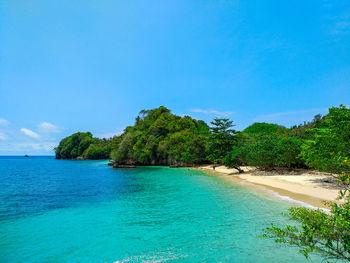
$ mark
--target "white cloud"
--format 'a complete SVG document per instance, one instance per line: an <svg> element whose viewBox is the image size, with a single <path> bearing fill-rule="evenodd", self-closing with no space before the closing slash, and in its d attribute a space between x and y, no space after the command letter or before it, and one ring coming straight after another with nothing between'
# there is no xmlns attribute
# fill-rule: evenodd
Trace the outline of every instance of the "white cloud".
<svg viewBox="0 0 350 263"><path fill-rule="evenodd" d="M59 143L55 142L44 142L36 143L28 142L24 142L22 143L2 144L0 144L0 152L9 153L9 152L14 153L26 153L29 151L38 151L49 152L53 150L57 145Z"/></svg>
<svg viewBox="0 0 350 263"><path fill-rule="evenodd" d="M202 109L198 109L198 108L196 109L192 109L189 111L197 113L210 114L220 116L228 116L234 113L234 112L229 111L223 112L222 112L215 110L207 109L209 110Z"/></svg>
<svg viewBox="0 0 350 263"><path fill-rule="evenodd" d="M3 140L7 140L7 136L4 134L6 133L0 132L0 140L5 141Z"/></svg>
<svg viewBox="0 0 350 263"><path fill-rule="evenodd" d="M54 149L57 145L57 143L51 142L43 142L41 143L19 143L15 144L15 147L17 147L17 149L26 149L41 150L50 151Z"/></svg>
<svg viewBox="0 0 350 263"><path fill-rule="evenodd" d="M43 122L38 125L39 130L43 132L51 132L56 133L61 131L61 128L53 124L47 122Z"/></svg>
<svg viewBox="0 0 350 263"><path fill-rule="evenodd" d="M0 119L0 126L5 126L9 125L9 121L5 119L1 118Z"/></svg>
<svg viewBox="0 0 350 263"><path fill-rule="evenodd" d="M33 138L38 138L40 137L39 134L38 134L35 132L31 130L25 128L21 128L20 131L26 135Z"/></svg>

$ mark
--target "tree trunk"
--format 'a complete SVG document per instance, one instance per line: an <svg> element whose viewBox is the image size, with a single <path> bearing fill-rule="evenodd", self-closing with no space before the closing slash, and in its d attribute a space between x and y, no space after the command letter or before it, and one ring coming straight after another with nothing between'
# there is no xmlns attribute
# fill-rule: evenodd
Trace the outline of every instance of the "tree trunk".
<svg viewBox="0 0 350 263"><path fill-rule="evenodd" d="M237 167L233 167L233 168L238 170L240 174L241 173L244 173L244 169L243 171L240 167L236 166Z"/></svg>

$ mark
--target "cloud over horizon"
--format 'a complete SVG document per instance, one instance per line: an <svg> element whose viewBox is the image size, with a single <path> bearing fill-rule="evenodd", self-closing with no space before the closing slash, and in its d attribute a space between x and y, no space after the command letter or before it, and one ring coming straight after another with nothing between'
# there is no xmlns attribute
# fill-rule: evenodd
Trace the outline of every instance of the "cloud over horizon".
<svg viewBox="0 0 350 263"><path fill-rule="evenodd" d="M43 122L38 125L39 130L43 132L49 132L56 133L61 131L62 129L59 127L55 125L48 122Z"/></svg>
<svg viewBox="0 0 350 263"><path fill-rule="evenodd" d="M7 153L8 154L33 154L33 150L36 154L42 154L46 152L52 154L52 152L57 145L59 143L55 142L43 141L45 142L17 142L10 144L1 144L0 142L0 151L3 154Z"/></svg>
<svg viewBox="0 0 350 263"><path fill-rule="evenodd" d="M33 131L25 128L21 128L20 131L24 134L32 138L40 138L40 135Z"/></svg>
<svg viewBox="0 0 350 263"><path fill-rule="evenodd" d="M37 126L32 129L24 128L25 124L20 124L24 126L16 126L16 124L12 124L4 118L0 118L0 155L16 154L34 154L39 155L52 154L52 152L57 145L60 138L59 132L63 132L64 128L46 121L37 123Z"/></svg>
<svg viewBox="0 0 350 263"><path fill-rule="evenodd" d="M0 119L0 126L6 126L10 124L8 120L1 118Z"/></svg>
<svg viewBox="0 0 350 263"><path fill-rule="evenodd" d="M3 140L7 140L7 138L6 134L0 131L0 140L5 141Z"/></svg>

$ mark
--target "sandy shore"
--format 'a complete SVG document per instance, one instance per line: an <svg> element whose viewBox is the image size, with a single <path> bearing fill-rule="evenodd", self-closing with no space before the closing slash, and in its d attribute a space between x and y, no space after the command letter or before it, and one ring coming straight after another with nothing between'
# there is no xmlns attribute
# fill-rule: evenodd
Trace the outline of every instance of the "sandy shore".
<svg viewBox="0 0 350 263"><path fill-rule="evenodd" d="M198 169L203 170L211 174L219 176L233 183L245 182L247 187L252 188L255 186L264 186L259 188L259 190L268 193L275 192L282 196L286 196L292 199L296 200L318 207L327 207L324 203L324 201L336 201L338 194L337 180L334 175L315 171L302 170L265 172L257 170L253 167L241 167L246 172L239 174L236 169L230 168L223 166L217 166L214 171L211 164L198 167ZM268 189L274 191L266 191Z"/></svg>

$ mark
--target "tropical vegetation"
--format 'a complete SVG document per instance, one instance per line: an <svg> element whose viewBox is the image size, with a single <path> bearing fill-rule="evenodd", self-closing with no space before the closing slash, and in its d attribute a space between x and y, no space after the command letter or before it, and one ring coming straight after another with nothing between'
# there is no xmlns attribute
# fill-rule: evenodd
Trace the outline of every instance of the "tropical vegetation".
<svg viewBox="0 0 350 263"><path fill-rule="evenodd" d="M326 116L316 115L312 121L289 128L280 125L268 123L255 123L240 132L233 129L234 125L231 120L216 118L208 125L203 121L194 119L189 116L177 116L164 106L149 110L142 110L136 118L134 126L127 126L122 134L108 139L94 138L90 132L78 132L61 140L56 150L56 159L107 159L111 158L116 162L122 164L153 165L187 165L205 163L224 164L230 167L237 167L245 165L254 166L263 169L288 168L308 168L337 173L350 170L343 163L344 158L350 158L350 109L343 106L329 108L329 112Z"/></svg>
<svg viewBox="0 0 350 263"><path fill-rule="evenodd" d="M294 221L294 224L281 227L273 224L269 227L265 229L263 237L276 239L275 242L298 247L300 252L308 259L311 253L316 253L323 257L325 261L334 260L338 260L350 262L350 192L350 173L346 172L342 172L339 176L339 182L343 189L339 193L339 199L344 202L339 204L335 203L328 203L329 212L319 209L315 210L303 207L292 207L286 215L289 219ZM341 167L350 167L350 163L347 158L342 161Z"/></svg>
<svg viewBox="0 0 350 263"><path fill-rule="evenodd" d="M113 148L119 144L120 139L118 136L108 139L102 139L93 137L90 132L78 132L61 140L59 144L55 149L56 157L58 159L108 159Z"/></svg>
<svg viewBox="0 0 350 263"><path fill-rule="evenodd" d="M344 106L329 108L329 113L324 116L316 115L312 121L288 128L276 124L266 123L255 123L240 132L233 129L234 125L231 120L216 118L208 125L203 121L194 119L189 116L179 116L172 114L170 110L163 106L155 109L141 111L133 126L126 127L122 134L108 139L94 138L90 132L78 132L63 139L55 150L57 159L103 159L112 158L115 164L152 165L171 165L182 166L205 163L221 164L238 169L242 173L240 166L248 165L267 170L279 168L291 169L300 168L307 168L330 172L338 174L339 181L341 188L339 198L343 200L342 204L329 203L330 212L300 208L291 208L287 216L296 223L283 227L273 225L265 230L264 237L273 238L278 242L299 247L301 252L307 257L313 252L318 253L326 259L338 259L350 261L350 199L349 195L350 173L350 109Z"/></svg>

